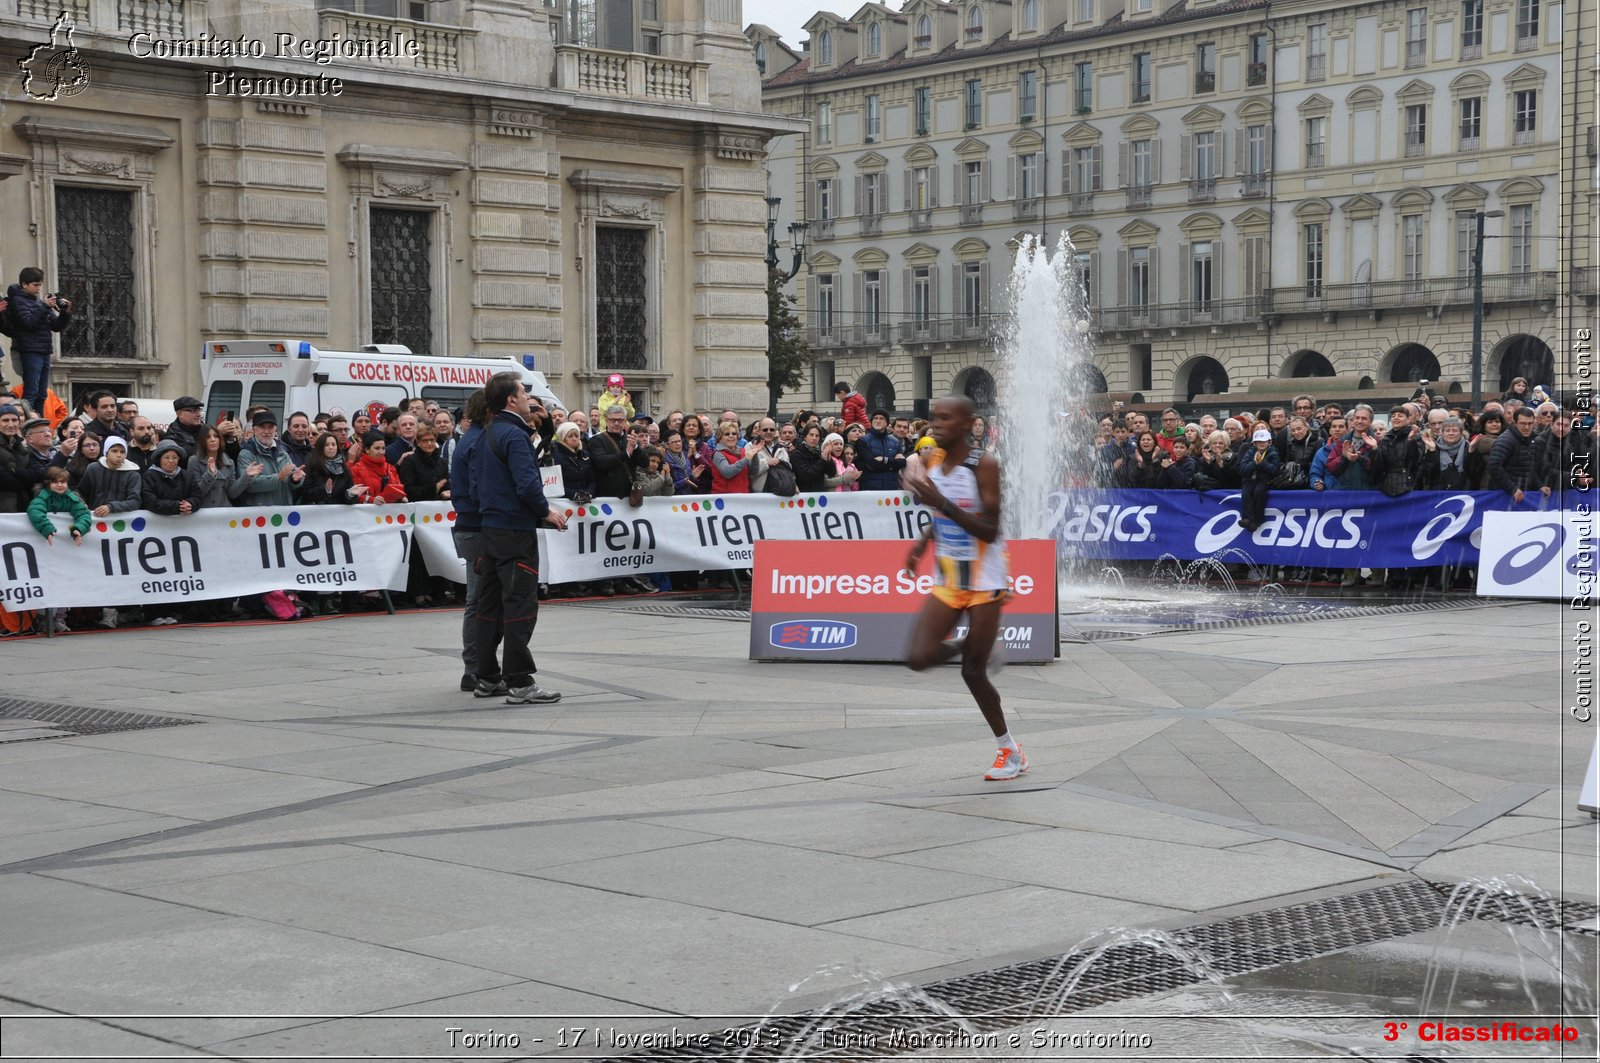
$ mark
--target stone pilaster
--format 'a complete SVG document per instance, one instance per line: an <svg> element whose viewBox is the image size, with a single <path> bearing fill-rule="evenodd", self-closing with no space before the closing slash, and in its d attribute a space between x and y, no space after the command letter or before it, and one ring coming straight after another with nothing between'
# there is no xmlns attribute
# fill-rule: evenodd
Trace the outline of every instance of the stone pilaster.
<svg viewBox="0 0 1600 1063"><path fill-rule="evenodd" d="M767 408L765 224L766 220L764 150L759 137L708 130L700 161L693 172L692 203L695 239L693 296L695 363L691 401L701 409L730 408L749 415Z"/></svg>
<svg viewBox="0 0 1600 1063"><path fill-rule="evenodd" d="M537 368L555 384L570 367L561 350L564 338L560 224L561 192L558 153L550 149L541 116L533 111L493 107L472 148L471 233L473 285L471 332L475 353L482 355L535 355Z"/></svg>
<svg viewBox="0 0 1600 1063"><path fill-rule="evenodd" d="M325 136L317 109L303 105L266 105L223 98L206 99L207 113L195 123L199 261L198 279L202 335L325 339L329 335L328 192Z"/></svg>

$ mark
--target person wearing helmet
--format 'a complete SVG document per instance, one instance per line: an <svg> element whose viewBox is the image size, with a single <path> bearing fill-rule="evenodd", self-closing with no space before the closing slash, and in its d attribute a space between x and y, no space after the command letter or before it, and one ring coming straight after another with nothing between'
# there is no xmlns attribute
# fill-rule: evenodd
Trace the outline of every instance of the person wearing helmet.
<svg viewBox="0 0 1600 1063"><path fill-rule="evenodd" d="M626 390L624 377L618 373L614 373L607 377L605 392L599 397L597 405L603 420L611 406L619 405L624 409L627 420L631 422L635 415L635 409L630 396Z"/></svg>

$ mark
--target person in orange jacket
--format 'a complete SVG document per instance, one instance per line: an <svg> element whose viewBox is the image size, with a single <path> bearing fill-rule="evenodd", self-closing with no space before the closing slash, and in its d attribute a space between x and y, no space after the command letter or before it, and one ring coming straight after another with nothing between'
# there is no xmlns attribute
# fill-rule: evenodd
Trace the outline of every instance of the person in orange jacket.
<svg viewBox="0 0 1600 1063"><path fill-rule="evenodd" d="M53 389L47 389L43 410L34 411L37 416L43 417L49 421L52 432L70 414L70 410ZM10 389L11 394L18 399L22 397L23 387L20 383Z"/></svg>
<svg viewBox="0 0 1600 1063"><path fill-rule="evenodd" d="M348 467L359 502L378 504L402 502L407 498L400 478L394 467L388 463L385 454L388 441L380 432L372 431L364 439L364 453L360 459Z"/></svg>

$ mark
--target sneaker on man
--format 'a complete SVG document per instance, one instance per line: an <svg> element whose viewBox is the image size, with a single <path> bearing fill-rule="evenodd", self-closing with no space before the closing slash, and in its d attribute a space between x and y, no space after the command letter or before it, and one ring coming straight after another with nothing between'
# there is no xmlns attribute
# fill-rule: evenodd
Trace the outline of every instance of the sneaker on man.
<svg viewBox="0 0 1600 1063"><path fill-rule="evenodd" d="M985 781L1008 781L1016 778L1029 769L1028 760L1020 748L1013 750L1002 748L998 749L995 761L984 777Z"/></svg>
<svg viewBox="0 0 1600 1063"><path fill-rule="evenodd" d="M502 696L508 693L509 689L508 685L503 679L492 682L478 678L475 682L473 693L476 698L490 698Z"/></svg>
<svg viewBox="0 0 1600 1063"><path fill-rule="evenodd" d="M53 618L53 632L58 634L63 633L67 633L71 630L64 614L60 613L56 613Z"/></svg>
<svg viewBox="0 0 1600 1063"><path fill-rule="evenodd" d="M562 698L560 693L547 691L540 687L536 681L531 681L527 686L510 688L504 703L510 705L533 704L548 704L557 702Z"/></svg>

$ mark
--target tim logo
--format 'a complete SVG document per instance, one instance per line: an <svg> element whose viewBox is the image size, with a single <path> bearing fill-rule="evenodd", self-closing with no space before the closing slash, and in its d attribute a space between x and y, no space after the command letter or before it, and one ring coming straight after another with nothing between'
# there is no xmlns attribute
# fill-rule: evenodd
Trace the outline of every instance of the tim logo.
<svg viewBox="0 0 1600 1063"><path fill-rule="evenodd" d="M769 640L772 646L782 649L809 651L838 650L854 646L857 641L857 625L844 622L827 620L792 620L771 625Z"/></svg>
<svg viewBox="0 0 1600 1063"><path fill-rule="evenodd" d="M23 75L22 89L25 95L37 101L55 101L77 95L88 87L90 79L88 66L72 42L75 24L70 14L63 10L53 25L49 42L32 47L25 58L18 62Z"/></svg>

